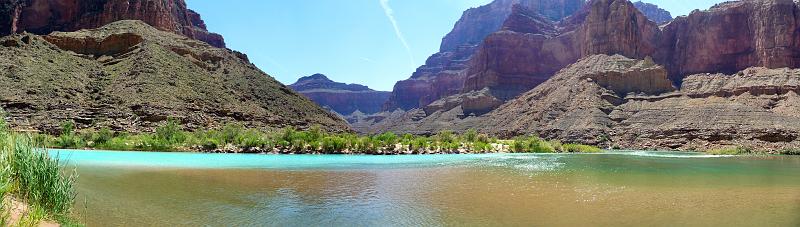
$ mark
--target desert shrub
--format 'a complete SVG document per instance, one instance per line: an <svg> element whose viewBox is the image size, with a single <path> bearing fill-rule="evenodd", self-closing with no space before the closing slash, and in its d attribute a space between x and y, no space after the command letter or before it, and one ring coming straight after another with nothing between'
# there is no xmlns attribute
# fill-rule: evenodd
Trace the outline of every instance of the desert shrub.
<svg viewBox="0 0 800 227"><path fill-rule="evenodd" d="M727 148L723 148L707 150L706 153L714 155L740 155L754 153L751 149L743 147L725 147Z"/></svg>
<svg viewBox="0 0 800 227"><path fill-rule="evenodd" d="M61 126L61 134L54 142L54 146L61 148L80 148L84 144L80 136L77 136L75 132L75 126L73 122L69 121L65 121Z"/></svg>
<svg viewBox="0 0 800 227"><path fill-rule="evenodd" d="M102 128L93 136L92 141L97 145L101 145L106 143L110 141L114 138L114 134L113 133L109 128L105 127L103 128Z"/></svg>
<svg viewBox="0 0 800 227"><path fill-rule="evenodd" d="M470 142L470 143L479 141L478 140L478 134L476 130L474 129L468 129L463 135L463 140L466 142Z"/></svg>
<svg viewBox="0 0 800 227"><path fill-rule="evenodd" d="M169 119L165 125L156 128L155 136L149 138L145 141L158 147L162 147L167 148L171 147L172 145L184 143L186 139L186 135L181 129L181 127L177 121L173 119Z"/></svg>
<svg viewBox="0 0 800 227"><path fill-rule="evenodd" d="M601 152L603 151L599 148L594 146L578 144L564 144L563 146L564 152L575 153L596 153Z"/></svg>
<svg viewBox="0 0 800 227"><path fill-rule="evenodd" d="M451 143L456 141L456 139L452 131L446 130L442 131L440 131L435 137L435 139L438 141L436 142L447 143Z"/></svg>

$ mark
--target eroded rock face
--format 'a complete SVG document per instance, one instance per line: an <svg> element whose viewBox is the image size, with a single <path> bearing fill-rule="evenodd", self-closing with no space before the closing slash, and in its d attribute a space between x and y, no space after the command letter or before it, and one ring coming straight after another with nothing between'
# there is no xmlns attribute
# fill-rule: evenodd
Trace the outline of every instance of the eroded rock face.
<svg viewBox="0 0 800 227"><path fill-rule="evenodd" d="M591 143L598 143L597 139L609 134L615 123L608 115L616 105L620 105L628 94L642 91L657 94L674 90L664 68L649 61L634 60L618 55L593 55L577 62L560 71L550 80L499 108L485 117L485 125L496 125L491 129L494 134L508 136L538 134L544 137Z"/></svg>
<svg viewBox="0 0 800 227"><path fill-rule="evenodd" d="M188 8L183 0L166 0L162 1L142 0L7 0L0 4L0 35L5 35L27 31L36 34L47 34L54 31L76 31L82 29L97 28L115 21L124 20L141 20L161 30L169 31L206 42L216 47L225 47L224 39L220 35L208 32L205 24L198 14Z"/></svg>
<svg viewBox="0 0 800 227"><path fill-rule="evenodd" d="M514 98L518 95L535 87L548 79L558 70L582 57L598 54L620 54L637 58L644 58L655 53L658 40L659 28L636 9L630 2L622 0L596 0L571 18L557 23L545 20L540 17L532 16L523 7L516 10L509 19L506 29L491 35L486 39L471 64L463 92L478 90L489 88L497 99L506 101ZM481 110L487 113L493 109ZM525 29L514 29L521 26Z"/></svg>
<svg viewBox="0 0 800 227"><path fill-rule="evenodd" d="M561 71L549 81L481 118L474 120L480 128L501 135L537 134L551 139L636 149L679 149L688 150L740 145L771 149L778 149L800 145L797 140L800 130L800 97L798 91L800 80L800 71L793 69L750 68L733 75L715 74L698 74L687 77L683 82L684 86L679 90L670 87L664 67L640 60L634 60L621 56L596 55L584 59ZM619 86L624 83L611 82L616 78L628 78L620 82L641 81L632 86Z"/></svg>
<svg viewBox="0 0 800 227"><path fill-rule="evenodd" d="M635 7L648 17L650 20L655 22L659 24L664 24L669 22L673 20L671 13L663 9L656 5L650 3L646 3L639 1L633 3Z"/></svg>
<svg viewBox="0 0 800 227"><path fill-rule="evenodd" d="M320 74L316 74L311 76L301 78L295 83L288 86L296 91L308 97L321 106L329 108L339 114L345 116L350 115L356 112L363 114L373 114L379 112L384 104L389 98L390 92L376 91L365 86L357 84L348 84L335 82L329 79L324 75Z"/></svg>
<svg viewBox="0 0 800 227"><path fill-rule="evenodd" d="M665 86L669 84L664 67L640 60L634 60L620 56L597 55L586 58L564 69L550 80L517 99L507 103L490 114L472 121L476 125L494 133L508 136L528 134L537 134L551 139L635 149L678 149L689 150L740 145L771 149L780 149L800 145L797 139L800 134L800 98L798 94L800 82L800 71L793 69L749 68L734 75L714 74L697 74L685 78L683 88L679 90ZM617 78L629 78L622 81L640 80L637 86L620 88L620 83L608 83Z"/></svg>
<svg viewBox="0 0 800 227"><path fill-rule="evenodd" d="M531 12L549 20L559 20L572 14L583 6L585 0L497 0L489 4L466 11L450 33L443 39L439 53L435 54L428 59L424 65L417 69L410 79L398 82L395 86L390 99L384 107L384 110L391 111L398 109L406 110L423 107L441 98L461 93L467 76L465 71L468 67L468 63L477 50L479 46L488 35L501 29L509 16L512 12L515 5L523 6Z"/></svg>
<svg viewBox="0 0 800 227"><path fill-rule="evenodd" d="M665 27L662 33L662 41L656 61L667 66L672 80L681 81L684 76L699 73L715 73L720 72L730 74L747 68L760 66L771 68L787 67L794 68L800 67L800 8L793 0L748 0L722 3L705 11L695 11L687 17L679 17Z"/></svg>
<svg viewBox="0 0 800 227"><path fill-rule="evenodd" d="M60 124L66 121L74 121L79 129L107 127L117 131L138 132L152 131L169 118L177 119L190 130L199 129L220 128L227 124L236 123L250 128L271 129L287 127L307 128L317 124L330 131L349 131L347 123L334 114L316 105L312 101L283 85L251 64L243 54L227 49L213 47L206 43L170 32L159 30L141 21L122 20L99 28L74 32L55 32L43 37L29 33L17 34L0 38L0 99L0 106L7 112L10 125L16 129L37 130L49 133L59 133Z"/></svg>

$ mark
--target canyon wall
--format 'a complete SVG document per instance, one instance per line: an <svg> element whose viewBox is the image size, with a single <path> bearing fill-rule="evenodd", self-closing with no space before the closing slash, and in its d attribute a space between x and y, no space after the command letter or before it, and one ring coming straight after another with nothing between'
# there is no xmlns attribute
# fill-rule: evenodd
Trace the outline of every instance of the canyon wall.
<svg viewBox="0 0 800 227"><path fill-rule="evenodd" d="M160 30L169 31L195 39L203 41L216 47L226 47L222 35L208 32L205 23L197 13L187 8L185 0L161 0L157 1L151 0L5 0L0 5L0 35L6 35L24 32L29 32L42 35L57 31L76 31L82 29L97 28L115 21L124 20L140 20Z"/></svg>

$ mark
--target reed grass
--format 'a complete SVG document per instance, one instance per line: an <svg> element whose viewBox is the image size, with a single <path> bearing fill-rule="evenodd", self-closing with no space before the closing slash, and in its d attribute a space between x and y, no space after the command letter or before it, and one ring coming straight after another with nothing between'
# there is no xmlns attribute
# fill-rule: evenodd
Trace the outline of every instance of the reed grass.
<svg viewBox="0 0 800 227"><path fill-rule="evenodd" d="M8 129L4 120L0 116L0 194L4 200L9 196L13 196L29 205L30 211L22 221L21 225L29 224L33 225L42 219L47 218L66 220L74 203L76 194L74 186L77 175L74 171L70 172L63 172L63 164L60 159L50 157L42 145L37 145L30 135L11 133ZM3 214L8 212L4 203ZM7 219L3 219L4 225L8 224Z"/></svg>

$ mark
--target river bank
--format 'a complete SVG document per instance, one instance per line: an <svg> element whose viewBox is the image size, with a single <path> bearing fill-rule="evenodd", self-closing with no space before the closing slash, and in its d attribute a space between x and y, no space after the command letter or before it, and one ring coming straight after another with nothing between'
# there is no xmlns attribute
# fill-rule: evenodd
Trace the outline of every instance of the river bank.
<svg viewBox="0 0 800 227"><path fill-rule="evenodd" d="M114 132L109 129L77 131L71 122L63 123L60 135L32 134L33 140L50 148L69 149L92 149L126 151L173 151L219 153L259 153L282 154L359 154L382 155L421 154L504 153L575 153L602 152L600 148L588 145L564 143L554 140L546 140L535 136L519 137L507 140L491 137L473 130L460 134L444 131L432 136L399 135L389 132L376 135L359 135L347 133L328 133L316 126L304 131L288 128L271 131L260 131L237 125L228 125L219 130L184 131L176 121L169 121L151 133L130 134L123 132Z"/></svg>
<svg viewBox="0 0 800 227"><path fill-rule="evenodd" d="M71 122L63 123L60 135L32 134L33 140L38 144L42 144L49 148L68 149L129 151L157 151L180 152L276 154L346 154L391 155L449 154L520 153L589 153L602 152L601 148L589 145L566 143L556 140L545 140L534 135L504 139L494 137L471 130L461 134L448 131L444 131L432 136L398 135L390 132L376 135L359 135L347 133L328 133L315 126L305 131L288 128L265 131L250 129L237 125L228 125L218 130L184 131L176 121L168 121L154 132L133 134L124 132L115 132L106 128L98 131L86 130L76 130ZM731 145L710 147L705 150L692 151L718 155L800 155L800 149L787 149L775 150ZM649 150L640 148L630 149L616 147L612 150Z"/></svg>
<svg viewBox="0 0 800 227"><path fill-rule="evenodd" d="M0 118L0 226L54 226L56 222L70 225L74 224L71 211L74 204L76 193L74 186L77 177L76 173L67 170L59 158L50 157L49 153L39 145L31 140L29 135L10 132L2 118Z"/></svg>

